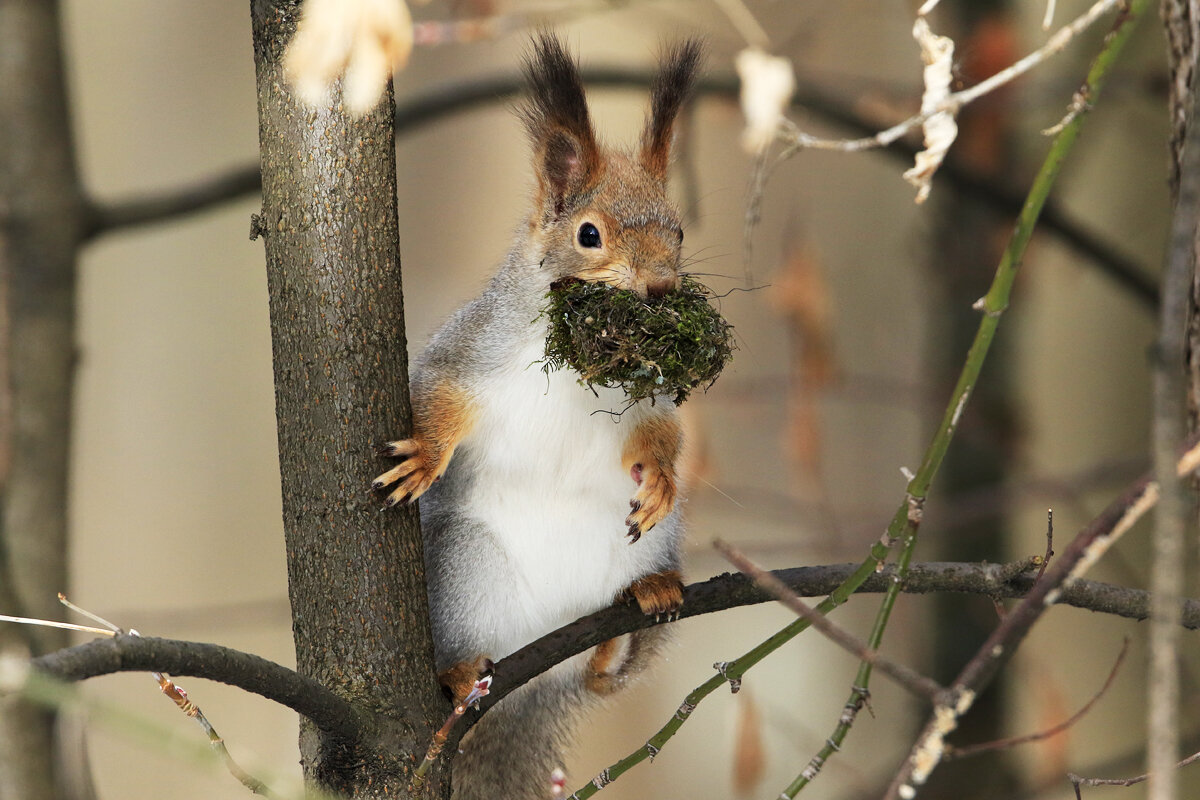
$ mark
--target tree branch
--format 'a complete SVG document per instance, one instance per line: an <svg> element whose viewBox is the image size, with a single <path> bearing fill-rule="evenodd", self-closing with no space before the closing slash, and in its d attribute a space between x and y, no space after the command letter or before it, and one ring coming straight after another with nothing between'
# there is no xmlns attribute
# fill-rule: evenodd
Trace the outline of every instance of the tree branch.
<svg viewBox="0 0 1200 800"><path fill-rule="evenodd" d="M32 665L49 676L66 681L79 681L115 672L156 671L174 675L209 679L237 687L279 703L305 716L326 733L348 744L360 739L369 724L364 713L314 680L259 656L212 644L122 634L110 639L101 639L61 650L33 659Z"/></svg>
<svg viewBox="0 0 1200 800"><path fill-rule="evenodd" d="M89 239L135 226L169 221L179 216L203 210L261 190L258 165L250 165L195 184L120 201L90 203L85 237ZM479 106L507 100L524 90L524 82L518 75L474 79L438 85L396 103L396 136L424 125ZM1053 204L1048 204L1041 217L1042 230L1053 233L1146 307L1157 305L1158 288L1143 266L1121 252L1110 242L1103 242ZM1015 217L1023 204L1024 195L994 183L974 171L948 162L939 169L938 178L977 198L996 213ZM874 134L877 127L837 95L807 83L799 87L792 104L837 125L864 135ZM639 68L587 68L583 76L587 85L610 88L646 89L653 75ZM719 76L700 82L696 94L736 100L740 88L735 76ZM920 147L900 139L890 144L884 152L900 162L909 162Z"/></svg>
<svg viewBox="0 0 1200 800"><path fill-rule="evenodd" d="M497 663L490 695L480 703L481 710L468 715L468 724L511 691L570 656L616 636L652 626L656 622L631 605L615 605L582 618L539 639ZM972 594L1001 599L1025 597L1034 586L1035 571L1020 572L1025 564L922 563L912 565L902 591L912 594L943 592ZM747 576L727 573L685 587L680 619L774 600ZM1089 580L1077 580L1064 590L1056 603L1141 621L1149 617L1150 599L1148 592ZM840 564L775 570L772 574L800 597L825 596L844 581L860 565ZM859 593L882 593L892 584L896 567L890 564L860 586ZM1200 629L1200 600L1185 601L1181 625L1189 629Z"/></svg>
<svg viewBox="0 0 1200 800"><path fill-rule="evenodd" d="M893 678L900 685L919 697L935 702L944 688L931 679L902 664L883 657L878 651L856 636L832 622L829 618L806 604L776 577L753 562L740 551L719 539L715 544L718 551L737 568L784 606L808 621L811 626L847 652Z"/></svg>
<svg viewBox="0 0 1200 800"><path fill-rule="evenodd" d="M1117 786L1126 787L1138 784L1155 776L1152 772L1129 778L1119 779L1106 779L1086 777L1072 773L1068 773L1068 779L1074 786L1076 798L1081 798L1080 786ZM1200 760L1200 751L1172 764L1172 771L1188 766Z"/></svg>
<svg viewBox="0 0 1200 800"><path fill-rule="evenodd" d="M152 192L125 200L106 203L93 200L85 207L83 237L86 241L107 233L117 232L126 228L169 221L195 212L204 211L239 198L259 193L261 189L261 176L257 165L231 169L226 173L199 181L189 186L175 187L159 192Z"/></svg>
<svg viewBox="0 0 1200 800"><path fill-rule="evenodd" d="M117 672L154 671L218 681L267 698L304 715L328 735L350 743L365 736L377 720L313 680L258 656L216 645L159 638L122 635L60 650L32 660L33 666L48 675L64 681L79 681ZM586 616L532 643L497 663L492 692L477 710L468 714L467 725L505 695L568 657L608 639L657 624L631 605L616 605ZM1027 564L922 563L912 565L903 590L909 594L952 592L999 598L1023 598L1036 582L1034 571L1021 571ZM680 619L773 600L746 575L727 573L685 587ZM1136 620L1148 619L1150 603L1148 592L1081 579L1063 591L1056 603ZM813 597L828 594L856 569L856 563L781 569L771 573L797 595ZM896 569L890 565L864 583L859 593L881 593L891 584ZM1181 624L1191 630L1200 629L1200 600L1189 599L1184 602Z"/></svg>
<svg viewBox="0 0 1200 800"><path fill-rule="evenodd" d="M953 681L943 700L939 702L917 741L889 787L884 799L904 798L911 800L944 755L944 737L957 727L958 719L969 710L974 700L986 687L1046 610L1055 604L1064 602L1065 595L1083 582L1078 576L1099 558L1117 537L1152 506L1157 496L1157 486L1146 477L1129 489L1077 535L1041 578L1036 580L1023 599L1001 622ZM1137 11L1143 11L1149 0L1135 0Z"/></svg>
<svg viewBox="0 0 1200 800"><path fill-rule="evenodd" d="M1155 471L1161 494L1152 541L1150 659L1147 681L1147 755L1149 800L1168 800L1177 796L1178 780L1173 767L1179 756L1180 634L1174 622L1183 590L1186 560L1185 533L1193 506L1187 486L1175 467L1175 450L1187 433L1187 395L1185 375L1187 332L1197 244L1197 215L1200 211L1200 127L1197 123L1196 102L1200 84L1194 84L1186 116L1187 122L1165 266L1162 277L1161 303L1153 379L1152 449Z"/></svg>
<svg viewBox="0 0 1200 800"><path fill-rule="evenodd" d="M1065 731L1082 719L1107 692L1113 684L1128 651L1129 639L1127 636L1107 678L1101 687L1080 709L1065 720L1050 727L1036 732L988 742L982 742L959 747L947 745L944 761L956 760L998 750L1008 749L1027 743L1051 738Z"/></svg>

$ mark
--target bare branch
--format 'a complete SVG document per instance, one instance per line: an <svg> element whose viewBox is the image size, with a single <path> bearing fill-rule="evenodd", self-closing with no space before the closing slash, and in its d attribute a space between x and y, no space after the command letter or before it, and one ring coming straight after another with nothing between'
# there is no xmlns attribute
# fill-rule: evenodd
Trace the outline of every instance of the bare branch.
<svg viewBox="0 0 1200 800"><path fill-rule="evenodd" d="M516 688L560 661L616 636L657 624L631 605L616 605L591 614L539 639L497 663L490 695L480 705L484 711ZM1036 584L1032 564L913 563L903 587L906 593L955 592L1002 598L1024 598ZM680 619L768 601L772 598L745 575L726 574L685 587ZM1055 603L1138 620L1148 619L1150 598L1145 591L1080 579L1062 590ZM857 563L784 569L771 572L800 597L824 596L835 589L858 567ZM890 564L865 582L859 593L882 593L894 580L895 566ZM1186 629L1200 629L1200 601L1188 600L1184 602L1182 624ZM482 712L468 712L469 724ZM1097 525L1116 524L1105 516Z"/></svg>
<svg viewBox="0 0 1200 800"><path fill-rule="evenodd" d="M1177 775L1171 767L1179 758L1179 657L1181 638L1175 624L1184 584L1185 530L1192 505L1185 484L1176 470L1176 448L1185 437L1187 392L1184 370L1187 359L1187 331L1197 243L1197 216L1200 212L1200 130L1195 111L1200 84L1194 84L1190 98L1176 200L1162 282L1160 315L1153 383L1153 448L1155 472L1162 496L1156 510L1151 577L1153 599L1150 626L1150 666L1146 681L1147 707L1148 800L1170 800L1177 796Z"/></svg>
<svg viewBox="0 0 1200 800"><path fill-rule="evenodd" d="M1153 773L1148 773L1125 779L1111 779L1089 778L1070 773L1068 773L1068 778L1074 786L1077 798L1080 798L1080 786L1119 786L1128 787L1145 781L1151 777ZM1200 751L1174 764L1174 768L1178 769L1187 766L1200 760Z"/></svg>
<svg viewBox="0 0 1200 800"><path fill-rule="evenodd" d="M266 783L255 777L242 768L229 752L222 738L197 704L191 700L187 692L162 671L151 671L151 675L159 685L160 691L178 707L184 714L198 723L205 732L211 747L218 753L229 772L253 793L275 797ZM126 634L136 637L141 637L136 630L124 630L110 621L72 602L60 591L57 597L62 605L104 627L98 631L110 637ZM20 620L37 624L62 624L45 621ZM73 626L78 630L89 630L83 626Z"/></svg>
<svg viewBox="0 0 1200 800"><path fill-rule="evenodd" d="M258 164L231 170L222 176L126 200L90 203L85 235L89 239L139 225L165 222L261 191ZM521 77L513 75L442 84L396 102L396 136L451 115L509 99L524 90ZM1041 229L1054 234L1142 303L1152 307L1157 303L1157 286L1144 267L1121 252L1113 243L1101 241L1054 205L1048 204L1041 217ZM998 213L1014 215L1022 208L1023 196L996 184L973 171L951 163L940 168L939 177L981 201ZM855 132L870 133L875 127L837 93L823 91L811 83L799 87L792 104ZM595 68L584 71L584 81L591 86L614 88L645 89L653 78L648 71L624 68ZM706 79L697 86L697 95L716 96L736 101L739 86L733 75ZM900 160L909 161L918 149L901 139L891 143L885 152Z"/></svg>
<svg viewBox="0 0 1200 800"><path fill-rule="evenodd" d="M1036 579L1040 580L1044 574L1048 566L1053 555L1053 508L1047 510L1047 520L1046 549Z"/></svg>
<svg viewBox="0 0 1200 800"><path fill-rule="evenodd" d="M944 737L957 726L957 720L968 711L978 693L988 684L1048 607L1061 601L1064 593L1078 586L1082 580L1079 576L1122 531L1132 525L1131 518L1140 516L1152 507L1157 496L1157 486L1147 478L1143 478L1109 506L1073 539L1061 556L1030 589L1023 600L1001 622L960 673L949 689L947 701L938 705L908 757L893 781L886 796L890 800L897 797L911 798L940 760L944 752ZM1189 464L1196 449L1194 444L1182 463Z"/></svg>
<svg viewBox="0 0 1200 800"><path fill-rule="evenodd" d="M737 549L718 539L714 544L718 551L737 568L784 605L806 620L816 629L836 644L861 660L869 663L891 677L912 693L934 702L944 689L935 682L904 665L886 659L864 642L835 624L824 615L807 605L778 578L755 564Z"/></svg>
<svg viewBox="0 0 1200 800"><path fill-rule="evenodd" d="M98 236L132 227L170 221L182 216L210 209L232 200L258 193L261 189L261 178L257 165L235 169L214 177L202 180L192 185L171 188L122 201L107 203L91 201L85 214L84 241Z"/></svg>
<svg viewBox="0 0 1200 800"><path fill-rule="evenodd" d="M77 681L115 672L157 670L181 676L199 677L230 684L280 703L306 716L329 735L351 742L362 737L372 723L360 710L310 679L263 658L215 645L146 637L119 636L61 650L33 660L33 666L60 680ZM564 626L498 663L491 695L480 704L484 711L506 694L562 660L610 638L653 625L654 621L630 606L613 606ZM1028 561L1013 565L948 563L912 564L904 588L907 593L956 592L1003 598L1023 597L1035 586L1035 576ZM681 619L772 599L745 575L726 574L685 587ZM1138 620L1149 617L1148 592L1079 579L1058 598L1057 603ZM845 580L858 565L844 564L779 570L771 573L800 596L825 596ZM893 582L894 567L888 566L861 586L860 592L881 593ZM1186 600L1183 606L1182 626L1200 630L1200 601ZM482 711L470 711L467 722L476 720Z"/></svg>
<svg viewBox="0 0 1200 800"><path fill-rule="evenodd" d="M815 137L794 128L780 132L780 138L794 149L810 148L849 152L885 147L919 127L938 114L955 113L964 106L1010 82L1059 52L1078 34L1119 4L1122 0L1098 0L1089 10L1051 36L1045 45L983 81L969 88L952 94L939 104L874 135L850 140L834 140Z"/></svg>
<svg viewBox="0 0 1200 800"><path fill-rule="evenodd" d="M67 681L78 681L115 672L140 671L160 671L180 676L199 677L232 685L287 706L308 718L326 733L338 739L353 742L361 738L368 725L367 717L354 706L310 678L261 657L217 645L157 638L121 635L110 639L98 640L61 650L33 659L33 666L50 676Z"/></svg>
<svg viewBox="0 0 1200 800"><path fill-rule="evenodd" d="M1124 641L1121 649L1105 682L1086 704L1069 718L1047 729L1030 734L960 747L947 746L944 760L950 761L1003 749L1007 749L1031 742L1047 739L1062 733L1082 719L1109 689L1113 683L1128 651L1129 640L1128 636Z"/></svg>
<svg viewBox="0 0 1200 800"><path fill-rule="evenodd" d="M946 699L936 705L920 736L888 788L885 798L911 800L937 767L944 753L945 737L957 728L959 719L970 710L978 693L984 689L1048 607L1057 599L1059 588L1072 584L1117 535L1117 527L1130 516L1129 509L1146 504L1152 488L1147 480L1107 509L1072 541L1064 553L1032 588L1027 596L999 625L980 649L965 666L946 693ZM1132 0L1089 67L1084 89L1094 97L1098 96L1110 69L1148 6L1148 0ZM1052 182L1065 155L1077 137L1082 117L1076 117L1056 137L1031 190L1028 208L1032 205L1040 187ZM996 310L990 293L978 307L986 311ZM1012 241L1017 242L1021 234L1019 226ZM1015 249L1011 243L1005 257Z"/></svg>

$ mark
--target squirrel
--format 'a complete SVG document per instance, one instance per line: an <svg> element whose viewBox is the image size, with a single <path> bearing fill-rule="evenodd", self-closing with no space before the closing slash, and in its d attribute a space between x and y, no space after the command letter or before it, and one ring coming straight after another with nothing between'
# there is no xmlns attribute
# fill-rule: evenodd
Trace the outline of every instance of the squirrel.
<svg viewBox="0 0 1200 800"><path fill-rule="evenodd" d="M412 373L412 437L381 445L378 453L401 461L372 482L373 490L391 489L384 507L421 500L420 509L436 664L442 685L456 703L466 697L487 659L500 659L554 629L618 601L636 601L646 615L676 615L682 604L677 466L683 438L673 402L635 403L619 414L599 413L630 404L621 388L582 387L573 373L539 370L549 323L540 316L551 283L569 276L660 297L678 286L683 234L679 212L665 194L674 122L695 81L702 49L695 39L668 48L652 85L650 113L636 153L607 150L597 143L577 63L558 38L542 32L523 63L530 96L518 110L532 144L536 185L527 222L520 226L507 257L482 294L459 309L433 336ZM542 800L551 796L551 777L571 736L571 723L591 699L611 694L644 666L664 639L661 626L610 640L557 666L512 693L469 730L451 770L454 799Z"/></svg>

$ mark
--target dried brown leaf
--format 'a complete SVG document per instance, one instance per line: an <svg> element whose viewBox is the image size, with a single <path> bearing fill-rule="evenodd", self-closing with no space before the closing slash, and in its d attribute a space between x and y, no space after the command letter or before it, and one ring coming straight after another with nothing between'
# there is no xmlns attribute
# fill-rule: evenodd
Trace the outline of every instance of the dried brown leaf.
<svg viewBox="0 0 1200 800"><path fill-rule="evenodd" d="M738 694L737 721L733 766L733 786L735 794L740 797L754 796L765 775L766 759L761 715L749 691L744 687Z"/></svg>
<svg viewBox="0 0 1200 800"><path fill-rule="evenodd" d="M779 276L774 282L769 298L774 309L783 317L793 344L793 378L807 390L825 389L835 378L837 370L833 352L833 314L831 296L820 261L806 249L796 246L788 258Z"/></svg>
<svg viewBox="0 0 1200 800"><path fill-rule="evenodd" d="M803 247L794 247L769 296L771 305L783 318L791 344L789 375L788 419L786 437L789 456L809 479L821 474L822 444L819 399L821 392L836 380L838 369L834 355L833 334L834 317L831 296L820 261Z"/></svg>

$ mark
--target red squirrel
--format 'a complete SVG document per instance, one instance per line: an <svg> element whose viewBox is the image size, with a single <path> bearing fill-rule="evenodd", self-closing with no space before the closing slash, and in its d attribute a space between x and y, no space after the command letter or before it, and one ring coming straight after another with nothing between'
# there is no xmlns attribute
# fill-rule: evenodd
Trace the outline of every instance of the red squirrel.
<svg viewBox="0 0 1200 800"><path fill-rule="evenodd" d="M554 35L536 36L524 66L530 95L519 111L532 144L536 184L530 211L505 260L483 293L462 307L433 335L412 374L413 437L385 444L380 452L400 462L373 482L374 489L390 489L385 506L420 500L436 663L443 686L457 702L467 695L485 658L498 660L554 629L623 598L635 600L646 615L674 614L682 606L677 466L683 439L674 404L667 399L631 404L621 388L585 388L569 370L542 372L547 320L539 316L551 283L568 276L660 297L678 286L683 235L680 214L665 193L674 122L695 81L702 50L694 39L668 48L652 86L650 110L639 146L632 152L602 148L594 132L577 64ZM664 636L657 627L614 639L557 666L505 698L469 732L452 769L455 800L543 800L551 795L551 771L560 765L574 719L590 698L610 694L645 664Z"/></svg>

